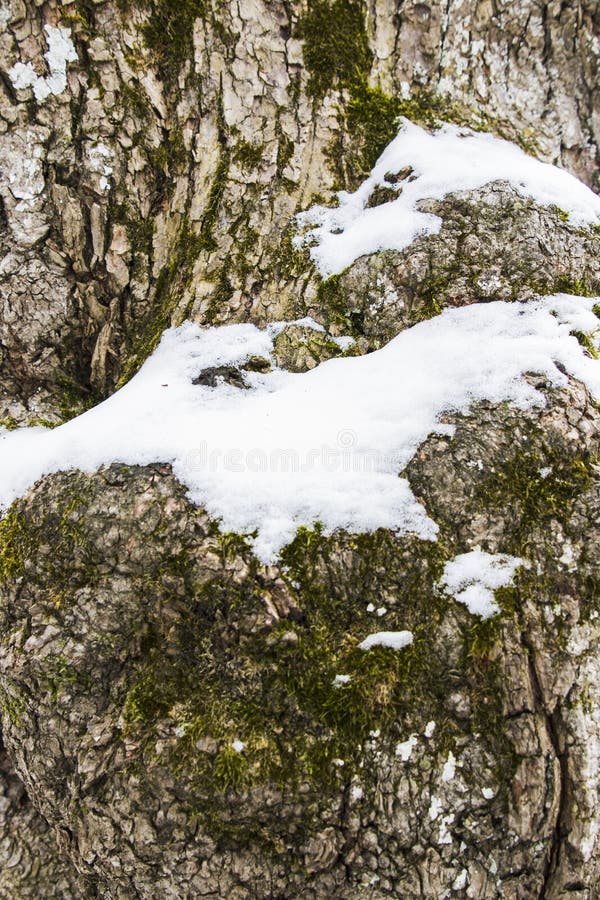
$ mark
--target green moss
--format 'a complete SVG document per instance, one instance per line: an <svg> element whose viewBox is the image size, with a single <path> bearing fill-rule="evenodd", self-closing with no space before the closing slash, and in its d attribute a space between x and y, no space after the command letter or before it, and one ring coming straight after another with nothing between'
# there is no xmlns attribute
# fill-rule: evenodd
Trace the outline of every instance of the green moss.
<svg viewBox="0 0 600 900"><path fill-rule="evenodd" d="M205 313L206 323L212 323L216 322L220 311L227 308L227 304L234 294L234 289L229 278L226 267L223 267L220 273L215 287L210 297L209 303Z"/></svg>
<svg viewBox="0 0 600 900"><path fill-rule="evenodd" d="M121 102L123 109L130 113L143 126L148 124L152 117L152 112L147 95L138 84L134 85L124 81L121 87Z"/></svg>
<svg viewBox="0 0 600 900"><path fill-rule="evenodd" d="M509 541L511 552L524 553L531 544L539 542L540 535L552 519L567 522L574 499L589 489L593 482L593 466L595 461L591 456L579 455L567 456L562 447L545 447L542 452L529 451L519 445L511 457L480 486L479 493L487 505L496 504L506 510L513 520ZM534 435L530 444L535 447L539 442Z"/></svg>
<svg viewBox="0 0 600 900"><path fill-rule="evenodd" d="M276 254L275 265L276 273L286 280L295 280L305 274L312 269L313 265L307 250L300 250L295 247L293 243L294 232L289 227L283 234Z"/></svg>
<svg viewBox="0 0 600 900"><path fill-rule="evenodd" d="M150 17L143 27L142 32L146 46L152 51L162 77L168 85L174 86L184 61L192 57L193 49L193 27L196 19L206 17L206 0L156 0L152 5ZM131 4L126 0L127 5Z"/></svg>
<svg viewBox="0 0 600 900"><path fill-rule="evenodd" d="M31 531L24 516L17 510L17 506L14 502L0 523L0 581L5 582L19 577L24 574L24 565L32 540Z"/></svg>
<svg viewBox="0 0 600 900"><path fill-rule="evenodd" d="M0 582L9 583L24 575L29 560L34 561L29 578L32 583L42 588L42 596L56 609L79 587L95 583L98 576L98 555L90 544L87 531L80 519L78 510L85 500L74 490L66 492L63 502L54 504L48 507L28 509L26 514L21 508L21 501L15 501L0 523ZM50 545L52 551L39 555L40 545Z"/></svg>
<svg viewBox="0 0 600 900"><path fill-rule="evenodd" d="M598 287L594 288L589 284L585 278L576 278L571 275L563 275L552 286L551 293L557 293L561 292L577 296L590 297L595 297L598 293Z"/></svg>
<svg viewBox="0 0 600 900"><path fill-rule="evenodd" d="M95 31L95 10L93 0L75 0L71 8L63 8L61 12L61 24L71 28L76 35L83 41L89 41Z"/></svg>
<svg viewBox="0 0 600 900"><path fill-rule="evenodd" d="M348 305L348 298L343 286L342 276L334 275L318 284L316 301L318 307L326 317L328 325L334 324L342 329L344 333L357 338L363 334L363 313L359 310L351 310Z"/></svg>
<svg viewBox="0 0 600 900"><path fill-rule="evenodd" d="M326 539L318 528L300 528L296 538L282 553L282 569L293 598L290 612L267 628L263 627L265 596L258 568L243 537L215 533L224 569L208 582L193 584L193 566L184 568L186 603L178 618L169 617L168 632L160 619L152 623L151 640L143 644L124 704L126 732L142 743L145 762L152 765L157 725L178 730L169 750L169 766L192 787L199 809L210 808L210 828L227 818L218 798L229 791L267 782L288 785L308 782L316 792L336 790L356 772L368 783L369 771L363 768L374 730L379 730L381 746L387 747L402 736L423 727L430 718L438 722L437 747L450 747L459 727L446 716L447 664L437 645L439 627L448 615L448 599L435 589L447 557L443 544L407 539L400 541L387 533ZM379 622L367 608L368 601L387 596L386 630L411 629L414 643L400 651L380 647L366 652L357 647ZM484 668L480 652L477 672L470 658L460 676L465 687L474 678L474 692L498 712L502 696L496 684L490 701L492 673ZM233 575L242 558L249 569L242 581ZM349 683L338 687L333 685L337 674L351 675ZM147 591L160 580L152 573L148 573ZM236 738L245 744L242 754L232 748Z"/></svg>
<svg viewBox="0 0 600 900"><path fill-rule="evenodd" d="M20 728L23 716L26 710L25 702L19 697L11 697L4 688L0 687L0 708L6 715L14 727Z"/></svg>
<svg viewBox="0 0 600 900"><path fill-rule="evenodd" d="M451 263L451 269L426 276L419 285L418 301L411 310L412 319L415 324L432 318L442 312L444 308L445 293L455 277L456 260Z"/></svg>
<svg viewBox="0 0 600 900"><path fill-rule="evenodd" d="M281 179L284 170L292 160L294 153L294 142L280 131L278 137L279 137L277 153L277 174Z"/></svg>
<svg viewBox="0 0 600 900"><path fill-rule="evenodd" d="M189 158L185 145L183 133L180 127L171 127L165 140L157 147L148 149L148 158L156 179L171 179L180 171ZM159 185L157 189L159 194L163 194Z"/></svg>
<svg viewBox="0 0 600 900"><path fill-rule="evenodd" d="M350 181L354 182L367 176L382 152L395 136L398 130L398 117L400 113L400 101L387 95L378 88L371 88L365 82L354 88L346 110L346 126L356 148L352 151L348 164Z"/></svg>
<svg viewBox="0 0 600 900"><path fill-rule="evenodd" d="M364 5L356 0L308 0L306 13L299 20L297 36L304 40L304 62L309 73L308 94L319 101L333 88L346 88L364 80L369 72L372 59L365 24Z"/></svg>
<svg viewBox="0 0 600 900"><path fill-rule="evenodd" d="M253 144L241 139L239 139L234 149L233 154L234 159L244 168L248 170L253 170L258 168L263 158L263 147L260 145Z"/></svg>
<svg viewBox="0 0 600 900"><path fill-rule="evenodd" d="M407 98L388 95L379 88L370 86L364 74L347 83L349 97L341 111L343 128L329 149L328 156L341 188L355 189L369 173L384 149L397 134L400 118L404 117L428 129L438 129L445 121L469 127L477 131L489 131L517 143L527 152L536 155L537 149L529 137L513 131L511 123L482 114L481 109L468 107L430 89L417 89Z"/></svg>
<svg viewBox="0 0 600 900"><path fill-rule="evenodd" d="M103 398L98 392L91 389L86 383L79 380L75 377L62 374L57 379L60 394L58 400L58 409L63 423L78 416L97 405Z"/></svg>
<svg viewBox="0 0 600 900"><path fill-rule="evenodd" d="M16 430L19 426L19 424L14 417L8 416L0 420L0 427L4 428L8 431Z"/></svg>
<svg viewBox="0 0 600 900"><path fill-rule="evenodd" d="M63 692L67 692L75 686L79 686L82 690L89 689L91 682L90 678L87 672L81 672L69 662L67 658L61 655L57 655L46 659L45 666L45 679L48 692L53 702L56 703L59 697Z"/></svg>
<svg viewBox="0 0 600 900"><path fill-rule="evenodd" d="M215 779L218 785L224 790L231 788L234 789L241 787L247 778L249 766L247 759L241 753L230 747L226 747L221 750L216 758L214 769Z"/></svg>
<svg viewBox="0 0 600 900"><path fill-rule="evenodd" d="M579 343L586 351L590 357L597 360L599 356L598 352L588 333L576 330L570 333L577 339Z"/></svg>
<svg viewBox="0 0 600 900"><path fill-rule="evenodd" d="M188 219L184 219L174 245L169 263L162 269L157 280L152 307L148 315L139 322L125 361L118 384L122 386L134 375L145 360L156 348L165 329L171 326L173 313L181 299L189 283L195 261L206 243L206 238L192 229Z"/></svg>
<svg viewBox="0 0 600 900"><path fill-rule="evenodd" d="M366 204L366 208L372 208L395 201L398 196L398 192L394 188L381 186L377 185L372 191Z"/></svg>

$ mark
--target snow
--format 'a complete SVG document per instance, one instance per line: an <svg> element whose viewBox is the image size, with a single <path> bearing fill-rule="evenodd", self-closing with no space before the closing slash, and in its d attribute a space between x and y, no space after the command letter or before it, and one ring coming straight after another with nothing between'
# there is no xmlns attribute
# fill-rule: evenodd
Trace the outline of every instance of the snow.
<svg viewBox="0 0 600 900"><path fill-rule="evenodd" d="M418 211L418 203L424 199L440 200L453 192L475 190L493 182L508 182L521 196L533 199L543 206L556 206L568 213L574 225L600 224L600 198L575 177L563 170L535 159L513 144L485 133L478 133L449 124L432 134L403 118L399 133L383 152L370 175L354 193L339 192L339 206L332 208L315 206L297 216L298 227L304 231L293 239L297 247L310 246L310 255L324 278L339 273L361 256L385 249L403 250L419 235L439 233L442 219L435 215ZM395 187L386 181L386 174L399 172L409 166L413 169L412 175L398 184L398 199L367 209L367 202L375 186Z"/></svg>
<svg viewBox="0 0 600 900"><path fill-rule="evenodd" d="M267 328L269 334L273 337L275 337L282 333L286 328L292 326L304 328L322 333L326 332L325 328L311 317L307 316L297 320L272 323ZM348 340L353 341L353 338L340 338L340 340Z"/></svg>
<svg viewBox="0 0 600 900"><path fill-rule="evenodd" d="M484 798L484 799L489 800L493 799L495 795L495 793L493 789L489 788L483 788L482 790L482 794Z"/></svg>
<svg viewBox="0 0 600 900"><path fill-rule="evenodd" d="M39 76L31 62L25 64L18 62L9 70L8 75L16 90L32 87L36 100L41 103L52 94L57 95L63 93L67 86L66 70L68 62L76 61L78 57L71 38L71 30L67 28L44 25L46 34L48 49L44 55L49 70L47 76Z"/></svg>
<svg viewBox="0 0 600 900"><path fill-rule="evenodd" d="M332 683L333 686L337 688L341 687L347 684L351 681L351 675L345 674L339 674L335 676L335 677Z"/></svg>
<svg viewBox="0 0 600 900"><path fill-rule="evenodd" d="M439 421L450 411L466 413L477 401L510 402L522 408L544 404L544 398L523 376L539 372L558 388L568 382L564 371L582 380L600 400L600 363L588 357L570 330L589 331L598 326L591 299L560 295L524 304L498 302L452 309L401 333L382 349L365 356L331 359L307 373L246 373L247 391L224 382L212 387L192 383L203 370L218 366L241 365L252 356L269 357L273 347L272 330L244 324L205 329L190 323L166 331L158 348L129 383L102 404L52 431L39 427L0 433L0 508L4 508L46 474L74 469L90 472L114 462L136 465L171 463L176 477L187 487L190 500L204 507L224 530L248 534L259 560L271 563L300 527L320 522L326 535L340 528L365 533L381 527L435 541L437 528L400 474L431 432L452 435L452 427ZM492 600L490 589L475 578L452 589L458 569L450 568L446 586L474 604ZM481 565L486 555L470 556Z"/></svg>
<svg viewBox="0 0 600 900"><path fill-rule="evenodd" d="M470 612L483 618L488 618L498 612L499 608L494 598L494 590L510 584L516 570L524 562L519 558L501 554L493 555L482 551L480 547L476 547L471 551L457 556L446 564L440 583L460 602L466 605Z"/></svg>
<svg viewBox="0 0 600 900"><path fill-rule="evenodd" d="M239 739L235 739L231 745L233 750L237 753L241 753L245 750L246 744Z"/></svg>
<svg viewBox="0 0 600 900"><path fill-rule="evenodd" d="M413 634L409 631L401 631L397 632L379 632L370 635L358 645L361 650L369 650L375 647L380 646L398 650L403 648L411 644L413 640Z"/></svg>

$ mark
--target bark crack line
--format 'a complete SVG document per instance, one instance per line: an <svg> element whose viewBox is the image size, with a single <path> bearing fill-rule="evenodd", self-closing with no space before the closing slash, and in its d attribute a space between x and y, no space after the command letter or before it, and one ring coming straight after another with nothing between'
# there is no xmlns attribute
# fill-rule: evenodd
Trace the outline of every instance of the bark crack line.
<svg viewBox="0 0 600 900"><path fill-rule="evenodd" d="M546 732L559 767L558 801L551 841L544 868L541 887L538 896L538 900L548 900L558 872L560 867L562 846L562 839L568 831L567 824L568 806L567 802L568 790L568 757L566 749L561 751L560 730L561 717L558 708L551 714L547 711L542 683L537 668L535 660L535 650L530 644L526 643L530 679L533 690L536 709L543 715Z"/></svg>

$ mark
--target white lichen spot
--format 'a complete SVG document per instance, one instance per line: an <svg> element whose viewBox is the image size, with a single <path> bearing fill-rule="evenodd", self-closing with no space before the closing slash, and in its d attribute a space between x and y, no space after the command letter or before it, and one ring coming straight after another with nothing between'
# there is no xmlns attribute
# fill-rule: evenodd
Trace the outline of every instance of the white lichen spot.
<svg viewBox="0 0 600 900"><path fill-rule="evenodd" d="M456 771L456 759L451 750L443 767L442 774L442 781L448 782L454 779Z"/></svg>
<svg viewBox="0 0 600 900"><path fill-rule="evenodd" d="M424 731L424 735L427 739L431 739L435 731L436 727L436 724L434 720L428 722L426 726Z"/></svg>
<svg viewBox="0 0 600 900"><path fill-rule="evenodd" d="M442 809L442 805L441 801L437 796L433 796L431 800L430 805L428 812L429 817L431 821L435 821L438 817Z"/></svg>
<svg viewBox="0 0 600 900"><path fill-rule="evenodd" d="M8 74L15 89L19 90L32 87L36 100L41 103L49 96L63 93L67 86L67 63L76 61L78 57L71 38L71 30L67 28L44 25L46 34L48 49L44 55L48 68L48 73L45 77L38 75L31 62L25 63L18 62L9 70Z"/></svg>
<svg viewBox="0 0 600 900"><path fill-rule="evenodd" d="M376 610L378 618L379 617L383 617L387 612L387 608L385 607L380 607Z"/></svg>
<svg viewBox="0 0 600 900"><path fill-rule="evenodd" d="M242 753L245 749L246 745L242 740L236 739L231 744L233 750L237 753Z"/></svg>
<svg viewBox="0 0 600 900"><path fill-rule="evenodd" d="M356 802L363 799L364 793L363 789L358 785L354 785L351 789L351 799Z"/></svg>
<svg viewBox="0 0 600 900"><path fill-rule="evenodd" d="M451 813L441 818L438 841L439 844L444 845L451 844L453 839L448 827L450 825L454 822L455 818L454 814Z"/></svg>
<svg viewBox="0 0 600 900"><path fill-rule="evenodd" d="M407 762L410 758L413 750L418 742L418 738L416 734L411 734L409 738L405 741L397 744L395 750L395 755L400 758L403 762Z"/></svg>
<svg viewBox="0 0 600 900"><path fill-rule="evenodd" d="M559 560L562 564L566 566L570 566L574 561L574 553L573 548L570 543L566 542L563 547L563 552Z"/></svg>
<svg viewBox="0 0 600 900"><path fill-rule="evenodd" d="M334 688L338 688L349 683L351 680L351 676L346 674L339 674L334 677L332 684Z"/></svg>
<svg viewBox="0 0 600 900"><path fill-rule="evenodd" d="M458 891L462 890L466 887L468 879L468 870L463 868L459 874L455 879L452 885L453 890Z"/></svg>
<svg viewBox="0 0 600 900"><path fill-rule="evenodd" d="M113 172L113 167L108 162L112 162L113 154L110 148L99 142L88 146L87 153L90 171L99 176L99 188L101 192L106 192L110 187L110 183L109 179Z"/></svg>

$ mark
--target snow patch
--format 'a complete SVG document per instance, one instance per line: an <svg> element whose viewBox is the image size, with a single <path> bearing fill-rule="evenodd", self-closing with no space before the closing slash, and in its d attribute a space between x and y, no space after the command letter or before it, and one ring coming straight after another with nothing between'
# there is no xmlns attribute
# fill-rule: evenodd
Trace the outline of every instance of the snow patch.
<svg viewBox="0 0 600 900"><path fill-rule="evenodd" d="M485 619L500 611L494 597L494 590L510 584L517 568L524 563L522 559L506 555L493 555L485 552L476 546L472 551L459 555L445 565L440 584L460 602L467 606L471 613Z"/></svg>
<svg viewBox="0 0 600 900"><path fill-rule="evenodd" d="M75 469L91 472L114 462L135 465L170 463L177 478L187 487L190 500L204 507L224 530L252 534L252 546L260 561L271 562L302 526L321 521L325 535L342 528L357 533L385 528L435 541L437 528L400 474L430 433L452 434L453 428L439 420L452 411L465 413L479 401L510 402L521 408L544 405L544 397L523 377L528 373L542 374L556 388L567 384L566 372L579 379L600 399L600 363L588 357L571 331L592 331L598 321L592 310L595 300L558 295L524 304L497 302L452 309L401 333L382 349L364 356L332 359L303 374L289 373L276 368L266 374L243 372L247 391L221 380L217 385L196 383L201 372L216 367L241 366L253 356L270 358L276 326L262 331L249 323L204 329L190 323L166 331L158 348L129 383L97 407L52 431L38 426L0 435L0 508L5 508L44 475ZM474 610L487 615L494 610L492 590L506 581L518 563L506 557L503 563L477 549L446 565L445 586Z"/></svg>
<svg viewBox="0 0 600 900"><path fill-rule="evenodd" d="M376 646L380 646L398 650L412 644L413 640L413 634L409 631L400 631L398 632L379 632L370 635L358 645L360 649L369 650Z"/></svg>
<svg viewBox="0 0 600 900"><path fill-rule="evenodd" d="M15 89L19 90L32 87L35 98L40 103L44 101L52 94L57 95L63 93L67 86L67 63L76 61L78 57L71 38L71 29L67 28L44 25L46 34L48 49L44 55L49 71L47 76L39 76L36 72L32 63L17 63L7 72Z"/></svg>
<svg viewBox="0 0 600 900"><path fill-rule="evenodd" d="M370 175L354 193L338 192L339 205L334 208L315 206L297 216L298 227L305 231L294 238L295 247L310 246L310 255L324 278L340 273L361 256L387 249L403 250L419 235L439 233L442 221L438 216L418 211L419 202L426 199L441 200L452 192L475 190L493 182L508 182L521 196L531 198L543 206L556 206L569 213L571 221L577 225L600 224L600 198L568 172L535 159L513 144L485 133L476 133L449 123L433 134L403 118L399 133L383 152ZM397 190L398 198L368 209L367 202L377 185ZM397 184L386 180L386 176L410 169L412 174Z"/></svg>

